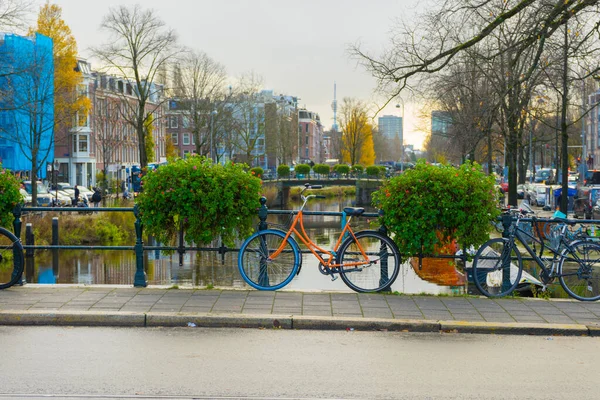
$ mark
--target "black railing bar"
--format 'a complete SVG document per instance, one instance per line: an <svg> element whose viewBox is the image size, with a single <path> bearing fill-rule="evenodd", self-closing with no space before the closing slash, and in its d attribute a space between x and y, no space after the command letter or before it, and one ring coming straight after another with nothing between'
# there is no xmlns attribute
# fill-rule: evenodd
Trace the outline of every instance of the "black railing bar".
<svg viewBox="0 0 600 400"><path fill-rule="evenodd" d="M22 244L23 249L46 250L135 250L135 246L93 246L71 245L30 245Z"/></svg>
<svg viewBox="0 0 600 400"><path fill-rule="evenodd" d="M334 216L341 216L345 213L341 212L321 211L303 211L303 215L311 215ZM279 215L284 215L297 214L299 210L268 210L268 214ZM379 213L364 213L359 216L362 217L379 217Z"/></svg>
<svg viewBox="0 0 600 400"><path fill-rule="evenodd" d="M135 208L129 207L117 207L113 208L109 207L24 207L20 209L22 212L35 211L50 211L55 212L68 211L86 213L90 213L94 211L103 211L126 212L133 212Z"/></svg>

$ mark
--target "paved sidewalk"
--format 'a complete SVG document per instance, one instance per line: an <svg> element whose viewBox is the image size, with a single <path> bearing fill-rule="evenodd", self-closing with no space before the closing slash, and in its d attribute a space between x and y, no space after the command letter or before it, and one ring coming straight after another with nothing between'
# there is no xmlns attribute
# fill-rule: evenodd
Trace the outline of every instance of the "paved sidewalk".
<svg viewBox="0 0 600 400"><path fill-rule="evenodd" d="M600 336L600 304L565 300L548 300L521 298L496 300L473 297L440 297L430 296L278 291L268 292L249 290L212 290L141 288L105 286L30 285L0 291L0 325L132 326L137 327L168 326L244 327L263 328L387 330L436 332L440 331L472 333L589 335Z"/></svg>

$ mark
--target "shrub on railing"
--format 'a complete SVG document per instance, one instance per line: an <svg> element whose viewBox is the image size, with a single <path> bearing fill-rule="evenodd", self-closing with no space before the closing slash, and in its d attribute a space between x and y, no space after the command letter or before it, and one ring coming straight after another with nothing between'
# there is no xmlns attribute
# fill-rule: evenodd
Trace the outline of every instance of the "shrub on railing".
<svg viewBox="0 0 600 400"><path fill-rule="evenodd" d="M356 174L360 174L364 171L364 167L361 165L359 164L357 164L352 166L352 172Z"/></svg>
<svg viewBox="0 0 600 400"><path fill-rule="evenodd" d="M277 174L279 178L288 178L290 175L290 168L289 166L285 164L282 164L277 167Z"/></svg>
<svg viewBox="0 0 600 400"><path fill-rule="evenodd" d="M328 176L330 172L330 168L329 165L325 164L315 164L312 169L315 173L321 175L319 176L323 176L327 177Z"/></svg>
<svg viewBox="0 0 600 400"><path fill-rule="evenodd" d="M140 211L140 217L146 232L156 237L159 242L169 243L175 238L182 223L186 241L198 244L207 244L220 236L227 246L233 246L235 238L247 238L252 232L256 210L260 207L259 196L261 185L260 179L245 171L246 165L229 163L225 165L215 164L204 157L195 156L173 162L145 175L143 179L143 192L139 195L137 203Z"/></svg>
<svg viewBox="0 0 600 400"><path fill-rule="evenodd" d="M379 167L380 166L373 165L372 166L368 166L366 169L366 174L370 177L377 177L379 176L381 171Z"/></svg>
<svg viewBox="0 0 600 400"><path fill-rule="evenodd" d="M333 167L333 168L336 173L341 176L348 176L346 175L350 172L350 168L348 165L344 164L338 164Z"/></svg>
<svg viewBox="0 0 600 400"><path fill-rule="evenodd" d="M381 221L391 232L403 255L412 256L423 254L433 254L435 246L442 240L455 240L462 246L476 248L489 238L489 233L493 226L490 222L495 221L499 214L496 202L493 176L486 176L478 164L465 163L458 168L446 165L438 166L431 165L420 159L414 169L410 169L386 182L381 188L372 195L374 205L383 210L384 214Z"/></svg>
<svg viewBox="0 0 600 400"><path fill-rule="evenodd" d="M250 170L250 172L251 174L259 178L263 178L262 177L264 173L264 169L260 167L255 167Z"/></svg>
<svg viewBox="0 0 600 400"><path fill-rule="evenodd" d="M23 197L20 192L20 183L16 177L0 165L0 226L7 228L12 228L12 222L14 221L14 217L12 213L16 205L23 202Z"/></svg>
<svg viewBox="0 0 600 400"><path fill-rule="evenodd" d="M308 178L308 176L310 173L311 168L309 165L305 164L299 164L297 165L296 166L295 171L297 175L300 174L304 175L305 178Z"/></svg>

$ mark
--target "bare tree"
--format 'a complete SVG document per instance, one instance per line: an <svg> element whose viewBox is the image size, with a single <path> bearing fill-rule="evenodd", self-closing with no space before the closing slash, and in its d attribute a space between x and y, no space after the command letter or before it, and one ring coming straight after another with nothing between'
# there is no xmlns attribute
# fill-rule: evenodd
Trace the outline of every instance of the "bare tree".
<svg viewBox="0 0 600 400"><path fill-rule="evenodd" d="M146 123L161 105L161 101L154 101L160 94L162 89L155 84L155 79L166 64L176 56L180 51L176 44L177 38L174 31L166 27L164 23L153 10L143 10L138 4L132 7L120 6L111 9L104 18L100 28L110 34L110 39L106 44L92 50L105 66L108 72L118 74L134 86L130 92L125 90L121 95L125 99L133 96L137 102L123 101L127 109L123 114L128 123L132 125L137 134L141 167L144 168L148 163L146 144Z"/></svg>
<svg viewBox="0 0 600 400"><path fill-rule="evenodd" d="M104 190L108 188L108 168L110 164L119 162L119 153L126 135L122 134L129 124L121 118L120 107L120 98L94 98L94 111L93 124L95 133L94 138L97 150L97 157L101 160L103 168L103 176L101 186Z"/></svg>
<svg viewBox="0 0 600 400"><path fill-rule="evenodd" d="M218 119L219 111L223 106L222 102L225 98L225 84L227 77L225 67L211 58L203 52L187 49L179 59L173 70L172 94L182 103L182 116L187 120L191 132L194 138L197 154L211 154L211 136L214 132L208 133L211 129L211 118ZM215 146L216 140L213 136L212 145Z"/></svg>
<svg viewBox="0 0 600 400"><path fill-rule="evenodd" d="M34 3L32 0L0 0L0 31L17 32L26 29L27 25L27 19Z"/></svg>

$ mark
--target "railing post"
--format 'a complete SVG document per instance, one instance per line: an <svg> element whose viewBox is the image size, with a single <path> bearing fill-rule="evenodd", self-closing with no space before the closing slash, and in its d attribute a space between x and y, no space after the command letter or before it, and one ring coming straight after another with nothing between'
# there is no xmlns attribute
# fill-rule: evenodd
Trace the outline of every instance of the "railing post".
<svg viewBox="0 0 600 400"><path fill-rule="evenodd" d="M268 229L267 217L268 215L268 209L266 205L267 199L263 195L260 199L261 205L259 209L258 214L260 220L259 227L259 231ZM259 285L264 286L269 286L269 279L267 265L265 258L261 257L259 269L259 276L258 280ZM268 255L268 250L266 242L264 240L260 242L261 251L264 255Z"/></svg>
<svg viewBox="0 0 600 400"><path fill-rule="evenodd" d="M506 249L510 251L502 258L502 291L505 292L510 288L511 284L510 280L511 260L511 254L510 249ZM513 218L510 214L502 215L503 234L502 235L504 239L510 237L510 230L513 222Z"/></svg>
<svg viewBox="0 0 600 400"><path fill-rule="evenodd" d="M381 242L380 247L380 280L379 284L386 286L380 291L391 292L391 284L389 284L388 269L388 258L389 256L387 246L384 242ZM378 230L382 234L387 236L387 230L386 226L382 224ZM379 210L380 219L382 218L384 213L383 210Z"/></svg>
<svg viewBox="0 0 600 400"><path fill-rule="evenodd" d="M52 240L51 244L54 246L59 246L59 221L58 217L53 217L52 222ZM52 251L52 258L53 272L55 276L58 276L59 257L58 249L54 248Z"/></svg>
<svg viewBox="0 0 600 400"><path fill-rule="evenodd" d="M21 223L22 209L22 204L17 204L14 208L12 212L14 217L13 226L15 236L20 239L21 233L22 221Z"/></svg>
<svg viewBox="0 0 600 400"><path fill-rule="evenodd" d="M133 211L136 218L135 224L136 238L135 248L136 264L136 271L134 281L134 287L147 287L146 274L144 270L144 253L143 249L142 228L142 223L140 217L139 208L137 204L136 204Z"/></svg>
<svg viewBox="0 0 600 400"><path fill-rule="evenodd" d="M28 272L33 272L34 266L34 248L29 248L25 250L25 267ZM33 231L32 224L27 222L26 226L25 239L25 244L29 246L35 246L35 237ZM23 274L18 282L19 285L24 285L26 282L26 274Z"/></svg>
<svg viewBox="0 0 600 400"><path fill-rule="evenodd" d="M184 229L183 220L180 221L179 234L179 242L178 251L177 249L179 256L179 267L183 266L183 257L185 252L184 233Z"/></svg>

